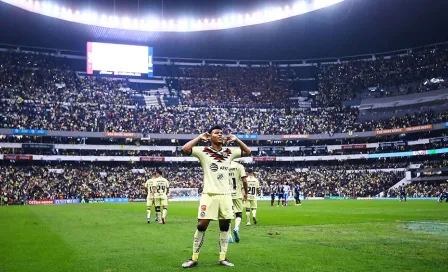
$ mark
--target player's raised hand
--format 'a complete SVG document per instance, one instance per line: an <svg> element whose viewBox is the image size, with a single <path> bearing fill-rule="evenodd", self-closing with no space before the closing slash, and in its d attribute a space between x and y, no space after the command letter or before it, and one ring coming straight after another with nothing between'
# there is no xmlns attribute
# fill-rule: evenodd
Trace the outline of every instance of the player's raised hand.
<svg viewBox="0 0 448 272"><path fill-rule="evenodd" d="M237 137L231 133L227 136L225 143L226 141L226 143L229 142L233 142L238 139L237 138Z"/></svg>
<svg viewBox="0 0 448 272"><path fill-rule="evenodd" d="M243 190L242 195L242 197L243 201L247 201L247 195Z"/></svg>
<svg viewBox="0 0 448 272"><path fill-rule="evenodd" d="M199 134L199 138L201 141L208 142L209 140L211 135L210 134L206 132L207 133L204 133L200 135Z"/></svg>

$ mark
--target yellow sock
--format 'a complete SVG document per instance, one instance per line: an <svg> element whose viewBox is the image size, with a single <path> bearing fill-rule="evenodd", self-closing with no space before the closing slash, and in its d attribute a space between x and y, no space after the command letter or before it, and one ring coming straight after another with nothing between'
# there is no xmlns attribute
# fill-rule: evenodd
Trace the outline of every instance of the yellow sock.
<svg viewBox="0 0 448 272"><path fill-rule="evenodd" d="M194 261L198 261L199 254L193 254L192 257L193 262Z"/></svg>
<svg viewBox="0 0 448 272"><path fill-rule="evenodd" d="M227 230L226 232L220 231L219 236L219 241L220 251L219 260L221 261L225 259L226 257L227 250L228 246L228 240L229 238Z"/></svg>
<svg viewBox="0 0 448 272"><path fill-rule="evenodd" d="M226 254L220 254L219 257L219 261L222 261L226 259Z"/></svg>
<svg viewBox="0 0 448 272"><path fill-rule="evenodd" d="M196 230L195 235L194 233L193 251L192 260L197 261L199 256L200 250L204 242L205 236L205 232Z"/></svg>

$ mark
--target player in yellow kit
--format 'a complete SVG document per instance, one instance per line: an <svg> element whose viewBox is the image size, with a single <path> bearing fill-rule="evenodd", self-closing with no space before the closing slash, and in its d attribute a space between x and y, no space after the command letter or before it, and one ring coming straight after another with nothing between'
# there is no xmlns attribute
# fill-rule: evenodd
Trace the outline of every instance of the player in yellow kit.
<svg viewBox="0 0 448 272"><path fill-rule="evenodd" d="M154 199L153 188L153 183L154 175L152 175L152 177L145 182L144 186L147 190L147 223L150 224L150 220L151 210L152 206L155 205ZM157 222L157 219L156 220Z"/></svg>
<svg viewBox="0 0 448 272"><path fill-rule="evenodd" d="M169 181L162 177L162 171L158 170L156 170L156 172L155 176L153 180L153 185L154 197L156 209L156 215L157 219L161 224L165 224L166 216L167 215L168 199L167 195L169 192ZM163 209L163 213L160 219L160 210L161 206Z"/></svg>
<svg viewBox="0 0 448 272"><path fill-rule="evenodd" d="M240 239L239 232L239 228L242 220L243 200L247 200L248 188L247 184L246 177L247 176L245 171L244 166L237 162L232 161L229 171L230 185L232 189L233 211L235 215L235 228L233 229L233 233L235 238L235 242L239 243ZM230 233L230 228L229 230L229 243L233 243L233 239ZM242 191L244 187L244 192Z"/></svg>
<svg viewBox="0 0 448 272"><path fill-rule="evenodd" d="M248 189L248 194L247 201L245 201L246 212L247 226L250 226L250 212L252 209L253 220L254 224L257 224L256 214L257 204L257 197L260 193L259 180L255 177L252 169L247 170L248 175L247 179Z"/></svg>
<svg viewBox="0 0 448 272"><path fill-rule="evenodd" d="M203 190L198 211L198 222L197 229L194 235L193 250L193 254L192 258L183 263L181 267L188 268L195 267L198 263L199 252L204 242L205 233L211 220L219 220L219 225L220 229L219 236L220 255L218 264L225 266L235 266L226 257L228 245L228 231L230 227L230 222L233 217L232 205L231 188L229 185L229 169L232 161L236 158L251 155L251 150L240 140L236 136L229 134L227 138L223 137L223 132L221 126L214 126L206 133L200 135L186 144L182 148L183 152L199 159L204 172L203 185ZM222 146L226 142L236 142L240 148L227 148ZM199 141L211 142L211 145L207 147L201 146L196 146Z"/></svg>

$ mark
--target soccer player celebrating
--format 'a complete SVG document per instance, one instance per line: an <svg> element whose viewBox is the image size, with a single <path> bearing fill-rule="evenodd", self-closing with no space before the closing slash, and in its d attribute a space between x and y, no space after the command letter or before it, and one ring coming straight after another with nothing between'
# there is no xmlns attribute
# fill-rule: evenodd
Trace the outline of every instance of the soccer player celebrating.
<svg viewBox="0 0 448 272"><path fill-rule="evenodd" d="M152 177L145 182L144 186L147 190L147 223L150 224L151 207L155 204L154 201L153 185L154 175L152 175Z"/></svg>
<svg viewBox="0 0 448 272"><path fill-rule="evenodd" d="M199 159L204 172L203 189L198 212L198 222L197 229L194 235L193 250L193 257L181 265L185 268L189 268L197 266L200 250L204 242L205 233L211 220L219 220L219 225L220 229L219 236L220 255L218 264L225 266L235 266L226 257L228 245L230 222L233 217L232 205L231 188L229 185L229 169L233 160L240 157L250 155L251 151L244 143L235 136L231 134L224 140L222 129L220 126L214 126L206 133L202 134L185 144L182 148L183 152ZM223 148L224 141L229 142L236 142L240 148ZM211 146L206 147L196 146L199 141L211 142Z"/></svg>
<svg viewBox="0 0 448 272"><path fill-rule="evenodd" d="M156 170L156 172L155 176L153 180L153 185L154 199L156 210L156 215L157 219L161 224L165 224L165 221L167 213L168 199L167 195L169 192L169 181L162 177L162 174L161 170ZM163 213L161 217L160 219L161 212L160 209L162 207L163 209Z"/></svg>
<svg viewBox="0 0 448 272"><path fill-rule="evenodd" d="M250 219L250 212L252 209L253 220L254 224L257 224L256 216L257 202L257 196L260 192L258 179L255 177L252 169L247 170L248 175L247 179L248 187L248 194L247 201L245 201L246 212L247 226L251 226Z"/></svg>
<svg viewBox="0 0 448 272"><path fill-rule="evenodd" d="M239 233L239 229L242 219L243 200L247 200L248 188L246 177L247 177L244 166L238 163L233 161L229 170L230 183L232 190L233 210L236 216L235 221L235 228L233 229L233 233L235 238L235 242L239 243L240 239ZM229 242L232 243L233 241L232 237L230 233L230 228L229 231ZM244 187L244 194L242 191Z"/></svg>

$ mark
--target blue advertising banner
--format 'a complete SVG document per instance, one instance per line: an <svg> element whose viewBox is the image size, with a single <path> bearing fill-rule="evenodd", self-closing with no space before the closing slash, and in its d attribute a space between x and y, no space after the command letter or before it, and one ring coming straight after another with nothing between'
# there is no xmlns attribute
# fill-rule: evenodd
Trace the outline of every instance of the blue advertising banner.
<svg viewBox="0 0 448 272"><path fill-rule="evenodd" d="M246 135L248 134L238 134L234 136L238 137L236 138L243 139L258 139L258 135L256 134Z"/></svg>
<svg viewBox="0 0 448 272"><path fill-rule="evenodd" d="M55 199L54 202L54 204L75 204L80 203L79 199Z"/></svg>
<svg viewBox="0 0 448 272"><path fill-rule="evenodd" d="M448 153L448 148L443 148L439 149L435 149L435 154L441 154Z"/></svg>
<svg viewBox="0 0 448 272"><path fill-rule="evenodd" d="M444 122L444 126L447 127L448 127L448 122Z"/></svg>
<svg viewBox="0 0 448 272"><path fill-rule="evenodd" d="M47 131L46 130L42 130L26 129L12 129L12 133L14 134L31 135L46 135L47 133Z"/></svg>
<svg viewBox="0 0 448 272"><path fill-rule="evenodd" d="M371 198L365 197L358 197L357 200L391 200L395 201L399 198L397 197L393 197L389 198L385 197L375 197ZM436 200L440 199L436 197L418 197L414 198L410 197L407 197L407 200Z"/></svg>
<svg viewBox="0 0 448 272"><path fill-rule="evenodd" d="M369 158L380 158L395 157L414 156L428 155L441 154L448 153L448 148L441 148L441 149L421 150L417 151L399 152L386 153L372 154L369 155Z"/></svg>
<svg viewBox="0 0 448 272"><path fill-rule="evenodd" d="M127 198L104 198L104 202L106 203L110 203L114 202L119 203L129 202L129 199Z"/></svg>

